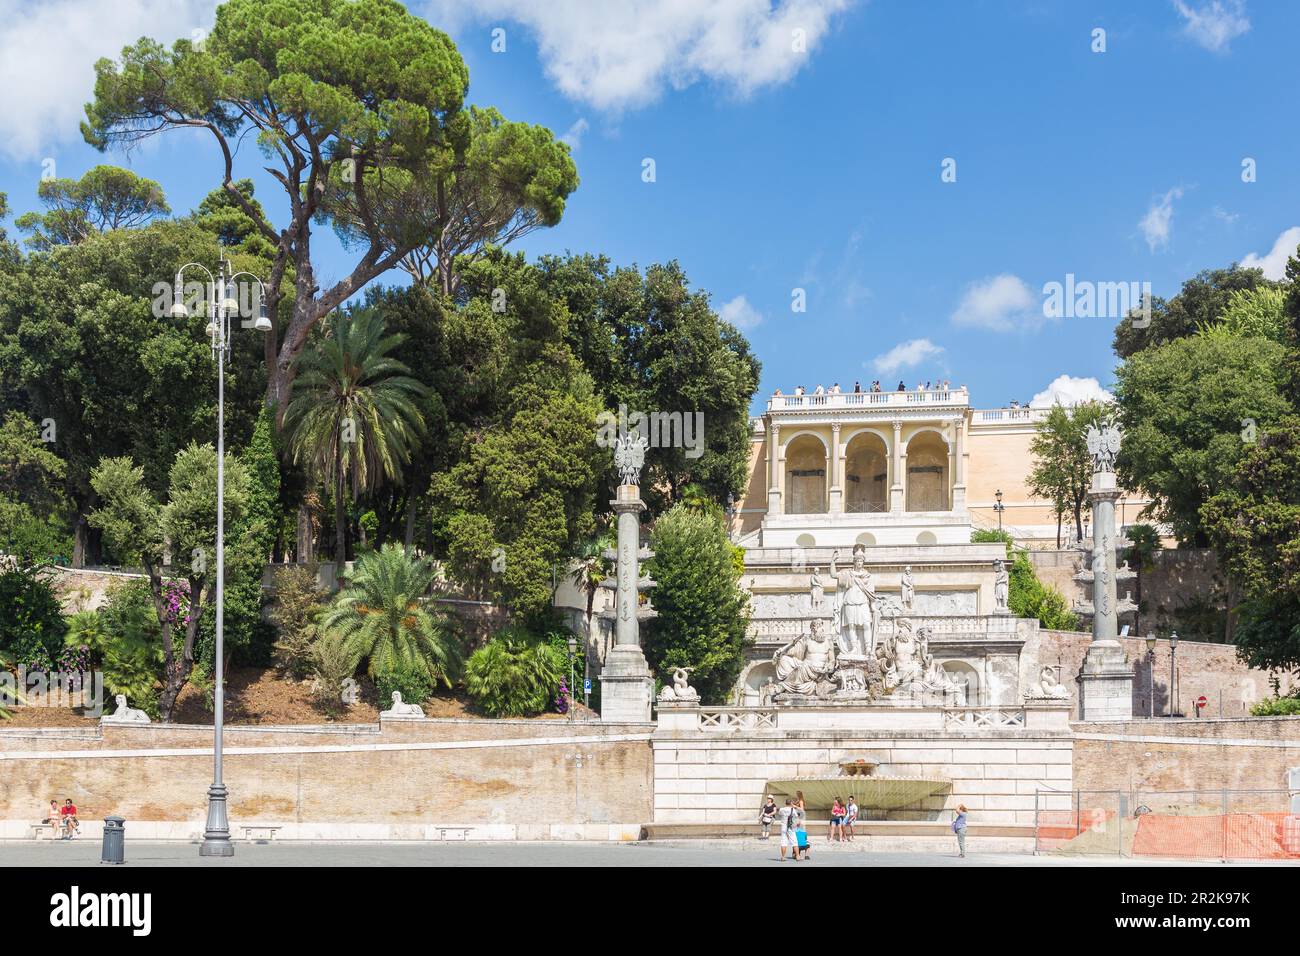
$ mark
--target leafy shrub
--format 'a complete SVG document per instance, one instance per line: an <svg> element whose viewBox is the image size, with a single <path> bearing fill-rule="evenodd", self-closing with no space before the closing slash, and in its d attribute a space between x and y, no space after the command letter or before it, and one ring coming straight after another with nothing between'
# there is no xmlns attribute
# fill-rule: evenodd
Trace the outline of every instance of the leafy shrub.
<svg viewBox="0 0 1300 956"><path fill-rule="evenodd" d="M274 660L277 667L286 674L300 680L308 676L313 667L312 648L318 636L316 620L325 603L326 592L318 586L317 565L289 565L274 572L275 598L269 614L272 623L278 630L278 637L274 645Z"/></svg>
<svg viewBox="0 0 1300 956"><path fill-rule="evenodd" d="M1300 716L1300 697L1289 696L1287 697L1273 697L1258 702L1250 708L1252 716Z"/></svg>
<svg viewBox="0 0 1300 956"><path fill-rule="evenodd" d="M65 626L60 602L52 583L52 576L48 567L40 565L25 566L14 564L0 573L0 652L14 664L33 669L49 670L54 659L62 649Z"/></svg>
<svg viewBox="0 0 1300 956"><path fill-rule="evenodd" d="M156 716L160 673L163 660L160 629L147 583L139 580L117 585L110 590L107 602L100 611L84 611L71 616L66 643L70 646L87 645L93 662L103 670L105 690L109 695L126 694L132 706Z"/></svg>
<svg viewBox="0 0 1300 956"><path fill-rule="evenodd" d="M1042 583L1037 577L1026 551L1014 547L1014 539L1009 532L992 529L979 529L972 532L971 539L972 543L1004 543L1010 564L1008 570L1008 607L1016 616L1038 619L1041 626L1048 629L1070 631L1079 629L1079 619L1071 610L1064 595L1054 587Z"/></svg>
<svg viewBox="0 0 1300 956"><path fill-rule="evenodd" d="M484 646L471 655L466 667L466 689L485 714L492 717L514 717L534 715L546 710L567 669L566 655L551 644L537 639L520 625L510 625L499 632Z"/></svg>
<svg viewBox="0 0 1300 956"><path fill-rule="evenodd" d="M343 682L355 674L359 660L346 638L338 634L323 634L311 647L311 673L314 685L313 694L317 705L331 715L337 715L345 709L343 701Z"/></svg>
<svg viewBox="0 0 1300 956"><path fill-rule="evenodd" d="M369 673L374 677L405 667L424 666L433 682L450 685L460 671L462 650L458 638L448 622L432 608L428 596L435 574L430 559L409 556L400 545L388 544L379 551L360 554L345 589L339 592L321 617L321 629L344 636L356 658L368 660Z"/></svg>

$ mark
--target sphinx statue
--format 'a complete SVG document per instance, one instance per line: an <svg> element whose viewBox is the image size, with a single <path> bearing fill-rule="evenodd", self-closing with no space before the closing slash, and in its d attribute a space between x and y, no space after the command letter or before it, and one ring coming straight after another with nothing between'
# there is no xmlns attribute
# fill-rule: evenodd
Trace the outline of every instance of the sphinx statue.
<svg viewBox="0 0 1300 956"><path fill-rule="evenodd" d="M392 705L390 709L380 713L380 717L386 719L412 719L425 717L423 710L419 705L403 702L401 692L394 690L391 695Z"/></svg>
<svg viewBox="0 0 1300 956"><path fill-rule="evenodd" d="M117 723L151 723L150 717L142 710L130 708L127 703L127 696L123 694L115 695L116 710L111 714L105 715L101 718L104 722Z"/></svg>

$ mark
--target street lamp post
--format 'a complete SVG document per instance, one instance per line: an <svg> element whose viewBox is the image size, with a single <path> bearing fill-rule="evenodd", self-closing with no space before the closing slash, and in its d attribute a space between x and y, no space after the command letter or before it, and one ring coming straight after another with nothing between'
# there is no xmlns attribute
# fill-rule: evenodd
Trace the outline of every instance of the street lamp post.
<svg viewBox="0 0 1300 956"><path fill-rule="evenodd" d="M1003 502L1003 492L999 489L995 491L995 500L994 510L997 514L998 518L998 531L1002 532L1003 513L1005 509Z"/></svg>
<svg viewBox="0 0 1300 956"><path fill-rule="evenodd" d="M1176 671L1175 673L1176 650L1179 639L1176 631L1171 633L1170 642L1171 659L1170 664L1169 707L1169 716L1173 718L1174 714L1175 688L1174 684Z"/></svg>
<svg viewBox="0 0 1300 956"><path fill-rule="evenodd" d="M570 672L568 712L569 719L573 720L573 704L575 699L574 688L574 681L575 673L574 664L578 643L577 638L571 634L568 639L568 645Z"/></svg>
<svg viewBox="0 0 1300 956"><path fill-rule="evenodd" d="M208 809L203 842L200 847L200 857L230 857L235 853L230 837L227 809L227 789L223 783L222 756L224 717L224 391L224 368L230 357L231 317L239 312L239 303L228 296L234 279L245 275L257 282L261 291L258 313L254 326L258 331L269 332L273 328L265 310L266 290L260 279L248 272L232 273L228 261L221 252L217 276L199 263L187 263L178 269L173 294L172 318L187 318L189 313L183 302L183 274L187 268L197 268L207 273L210 281L209 306L210 320L206 330L218 371L217 448L217 501L215 593L214 774L213 784L208 788Z"/></svg>
<svg viewBox="0 0 1300 956"><path fill-rule="evenodd" d="M1149 632L1145 640L1147 651L1147 656L1149 679L1149 718L1153 718L1154 714L1154 675L1155 651L1157 644L1157 639L1154 632Z"/></svg>

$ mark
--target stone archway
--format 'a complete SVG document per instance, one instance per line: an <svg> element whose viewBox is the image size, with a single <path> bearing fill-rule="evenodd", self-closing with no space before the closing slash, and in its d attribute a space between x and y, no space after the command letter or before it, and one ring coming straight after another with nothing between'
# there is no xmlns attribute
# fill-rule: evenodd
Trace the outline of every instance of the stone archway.
<svg viewBox="0 0 1300 956"><path fill-rule="evenodd" d="M738 679L736 687L736 694L739 706L761 706L763 687L770 681L774 681L776 675L774 662L768 660L753 663L747 666Z"/></svg>
<svg viewBox="0 0 1300 956"><path fill-rule="evenodd" d="M963 661L945 661L941 666L950 679L956 684L965 688L965 706L977 706L980 702L980 687L979 672L971 665Z"/></svg>

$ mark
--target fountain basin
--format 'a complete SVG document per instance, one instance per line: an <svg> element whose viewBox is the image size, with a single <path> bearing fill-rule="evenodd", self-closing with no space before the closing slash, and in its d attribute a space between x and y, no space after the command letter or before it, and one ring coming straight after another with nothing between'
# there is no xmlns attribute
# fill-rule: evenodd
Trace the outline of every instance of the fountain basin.
<svg viewBox="0 0 1300 956"><path fill-rule="evenodd" d="M893 810L914 806L927 797L951 792L952 784L949 780L926 777L859 775L800 777L768 781L767 789L779 802L786 797L794 797L797 790L803 792L806 805L809 809L828 810L837 796L845 801L851 793L864 813L869 810Z"/></svg>

